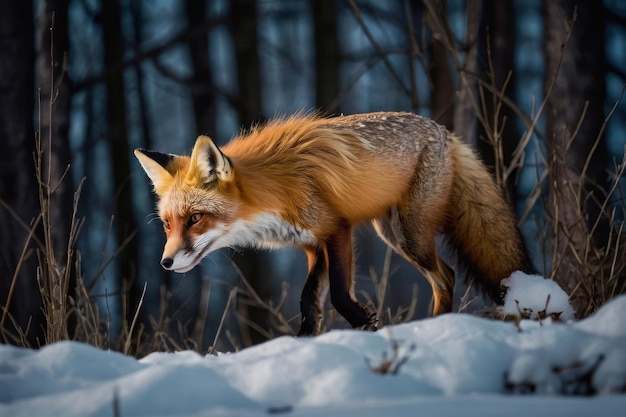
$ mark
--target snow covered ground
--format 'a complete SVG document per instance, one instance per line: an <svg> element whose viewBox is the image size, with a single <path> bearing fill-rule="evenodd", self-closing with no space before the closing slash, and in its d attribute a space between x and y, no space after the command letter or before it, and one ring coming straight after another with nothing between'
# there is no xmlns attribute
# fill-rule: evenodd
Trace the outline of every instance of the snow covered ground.
<svg viewBox="0 0 626 417"><path fill-rule="evenodd" d="M103 416L266 416L271 415L302 416L461 416L465 417L512 416L626 416L626 295L605 304L595 315L579 322L553 323L550 317L542 321L503 322L461 314L453 314L384 328L375 333L349 330L334 331L312 338L283 337L234 353L203 356L193 352L153 353L140 360L73 342L62 342L35 350L0 345L0 416ZM592 396L571 396L572 393L596 394ZM531 292L512 287L522 295ZM565 308L554 301L554 307Z"/></svg>

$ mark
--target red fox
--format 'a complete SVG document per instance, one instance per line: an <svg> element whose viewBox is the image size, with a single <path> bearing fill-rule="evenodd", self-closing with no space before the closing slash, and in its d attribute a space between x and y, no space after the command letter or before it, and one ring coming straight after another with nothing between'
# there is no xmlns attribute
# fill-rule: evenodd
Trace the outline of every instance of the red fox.
<svg viewBox="0 0 626 417"><path fill-rule="evenodd" d="M433 290L433 315L452 311L454 271L438 257L434 236L442 233L467 266L468 276L475 277L481 288L497 302L502 303L500 281L516 270L531 270L513 214L487 170L467 145L432 120L411 113L380 112L331 118L303 115L273 121L242 134L220 149L206 136L199 136L189 157L136 149L135 154L151 181L158 198L158 210L167 238L161 262L165 269L182 273L191 270L210 252L223 247L248 247L271 248L294 245L302 248L308 257L308 273L300 301L302 317L299 336L319 333L322 311L321 291L329 285L332 306L355 328L374 330L378 324L376 314L355 299L353 281L353 256L352 233L354 226L370 220L377 233L385 242L419 269L427 278Z"/></svg>

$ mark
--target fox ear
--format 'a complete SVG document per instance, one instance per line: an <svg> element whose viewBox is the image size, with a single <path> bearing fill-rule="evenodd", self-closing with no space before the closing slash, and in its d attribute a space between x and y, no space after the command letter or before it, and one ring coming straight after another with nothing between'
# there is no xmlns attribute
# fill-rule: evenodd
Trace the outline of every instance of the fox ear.
<svg viewBox="0 0 626 417"><path fill-rule="evenodd" d="M156 193L160 194L164 187L168 185L173 180L173 176L166 169L167 165L177 157L171 154L165 154L140 148L135 150L134 153L146 173L152 182Z"/></svg>
<svg viewBox="0 0 626 417"><path fill-rule="evenodd" d="M187 179L192 182L208 183L218 179L224 181L230 180L232 176L232 168L230 160L219 149L215 144L212 139L203 135L198 137L191 155L191 164L187 175Z"/></svg>

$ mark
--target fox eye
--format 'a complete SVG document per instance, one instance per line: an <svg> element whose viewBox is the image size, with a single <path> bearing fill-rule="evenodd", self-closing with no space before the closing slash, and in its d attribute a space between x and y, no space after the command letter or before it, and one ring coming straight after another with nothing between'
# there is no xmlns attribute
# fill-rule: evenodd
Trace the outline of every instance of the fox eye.
<svg viewBox="0 0 626 417"><path fill-rule="evenodd" d="M195 213L191 215L188 222L188 225L191 226L199 222L203 215L202 213Z"/></svg>

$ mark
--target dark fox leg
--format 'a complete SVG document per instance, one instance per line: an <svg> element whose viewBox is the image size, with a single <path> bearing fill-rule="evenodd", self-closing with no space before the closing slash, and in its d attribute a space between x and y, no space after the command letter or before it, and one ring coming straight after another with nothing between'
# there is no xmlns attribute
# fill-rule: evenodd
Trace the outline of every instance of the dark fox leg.
<svg viewBox="0 0 626 417"><path fill-rule="evenodd" d="M367 330L375 330L377 326L377 318L375 313L365 306L355 300L353 293L353 261L352 228L350 224L343 222L338 228L335 234L328 239L326 248L327 252L329 269L329 278L331 302L339 314L340 314L355 328Z"/></svg>
<svg viewBox="0 0 626 417"><path fill-rule="evenodd" d="M297 336L305 336L314 335L319 334L322 315L322 302L321 297L324 287L328 280L328 267L324 250L319 246L314 248L306 248L305 252L308 258L308 275L300 299L301 319L301 326Z"/></svg>

